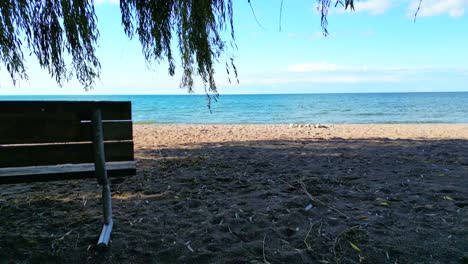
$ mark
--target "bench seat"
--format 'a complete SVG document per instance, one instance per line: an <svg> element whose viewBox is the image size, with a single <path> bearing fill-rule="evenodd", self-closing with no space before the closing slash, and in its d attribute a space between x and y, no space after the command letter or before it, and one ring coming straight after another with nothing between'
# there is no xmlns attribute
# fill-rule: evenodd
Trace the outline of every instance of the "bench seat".
<svg viewBox="0 0 468 264"><path fill-rule="evenodd" d="M7 184L31 182L37 182L61 180L66 180L81 179L95 177L95 163L83 163L81 164L67 164L59 165L37 166L0 168L0 182ZM107 172L109 177L121 177L136 174L136 170L135 161L125 161L123 162L107 162L106 165Z"/></svg>

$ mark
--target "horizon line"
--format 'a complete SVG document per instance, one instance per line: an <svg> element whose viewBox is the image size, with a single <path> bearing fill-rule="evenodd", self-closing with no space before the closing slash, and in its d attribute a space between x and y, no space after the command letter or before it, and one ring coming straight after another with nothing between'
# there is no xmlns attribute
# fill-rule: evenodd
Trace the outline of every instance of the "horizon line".
<svg viewBox="0 0 468 264"><path fill-rule="evenodd" d="M467 91L412 91L404 92L400 91L396 92L319 92L297 93L233 93L219 94L219 97L229 95L229 96L238 95L296 95L319 94L399 94L422 93L468 93L468 89ZM208 96L205 94L196 93L178 94L145 94L140 94L15 94L0 94L0 97L17 96L150 96L152 95L157 96Z"/></svg>

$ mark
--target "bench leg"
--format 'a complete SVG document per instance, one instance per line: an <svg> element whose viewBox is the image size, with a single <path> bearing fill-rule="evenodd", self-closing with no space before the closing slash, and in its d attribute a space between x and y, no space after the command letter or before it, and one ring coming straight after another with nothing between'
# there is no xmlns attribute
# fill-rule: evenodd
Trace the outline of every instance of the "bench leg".
<svg viewBox="0 0 468 264"><path fill-rule="evenodd" d="M102 187L102 197L104 220L104 224L98 242L98 246L103 247L107 247L109 243L112 230L113 226L112 215L112 206L111 193L107 173L105 161L105 157L103 137L102 118L100 109L96 109L92 115L93 144L94 152L94 159L96 175L99 183Z"/></svg>
<svg viewBox="0 0 468 264"><path fill-rule="evenodd" d="M104 223L98 242L98 246L103 246L107 247L109 243L112 230L113 226L112 215L112 202L110 188L109 184L102 186L102 197L103 207L104 219Z"/></svg>

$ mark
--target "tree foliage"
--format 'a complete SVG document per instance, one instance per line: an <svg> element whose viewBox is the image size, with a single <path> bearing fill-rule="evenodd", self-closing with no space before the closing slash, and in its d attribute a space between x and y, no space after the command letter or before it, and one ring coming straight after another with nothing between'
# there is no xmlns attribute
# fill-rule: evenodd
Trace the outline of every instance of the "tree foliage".
<svg viewBox="0 0 468 264"><path fill-rule="evenodd" d="M19 0L1 0L0 5L0 60L6 68L14 83L18 78L23 79L27 77L23 48L34 54L37 58L41 67L46 68L61 86L65 80L70 80L72 72L85 88L89 88L100 74L100 64L98 58L94 55L99 35L96 25L97 19L94 10L94 5L83 1L65 1L55 0L41 1ZM71 65L67 65L64 54L71 55Z"/></svg>
<svg viewBox="0 0 468 264"><path fill-rule="evenodd" d="M332 3L332 0L317 0L318 2L318 6L317 8L321 15L321 24L323 31L324 35L327 36L328 32L327 28L328 24L327 16L328 16L329 9ZM344 6L345 9L351 8L349 9L354 10L354 1L352 0L343 0L345 1L340 0L336 0L335 4L335 7L339 5Z"/></svg>
<svg viewBox="0 0 468 264"><path fill-rule="evenodd" d="M172 33L175 33L178 44L181 66L183 71L180 86L192 91L194 83L193 74L200 76L206 91L218 96L214 76L214 62L221 58L228 47L221 33L227 29L231 31L231 45L234 40L233 13L233 5L232 0L164 0L157 1L121 0L120 5L122 16L122 22L126 34L131 38L137 35L142 46L145 59L149 62L167 59L169 66L168 73L173 76L175 72L175 65L171 43L173 39ZM232 68L237 78L237 72L232 58L229 58L230 62L226 62L226 68L228 72Z"/></svg>
<svg viewBox="0 0 468 264"><path fill-rule="evenodd" d="M181 61L182 75L180 86L192 91L194 84L194 76L200 76L207 93L218 96L214 76L214 64L224 57L227 73L233 73L237 80L237 72L233 59L228 50L235 47L235 40L233 20L233 0L119 0L122 17L121 21L124 31L129 38L137 37L141 43L144 56L148 64L167 60L169 65L168 74L174 75L176 68L176 58ZM13 81L27 78L24 51L28 51L38 59L40 66L46 69L60 86L74 76L88 90L100 76L101 66L95 54L99 36L93 0L0 0L0 70L5 67ZM322 26L326 35L327 17L330 6L341 4L346 8L354 9L353 0L316 0L321 14ZM177 41L178 52L173 50L173 41ZM226 41L223 34L226 30L231 34Z"/></svg>

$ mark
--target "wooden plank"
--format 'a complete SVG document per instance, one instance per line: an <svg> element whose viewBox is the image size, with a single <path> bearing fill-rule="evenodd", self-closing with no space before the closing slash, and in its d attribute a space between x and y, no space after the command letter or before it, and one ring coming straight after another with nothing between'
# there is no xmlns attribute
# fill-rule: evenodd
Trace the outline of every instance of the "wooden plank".
<svg viewBox="0 0 468 264"><path fill-rule="evenodd" d="M42 143L75 142L92 141L91 124L89 121L81 122L76 114L68 113L38 113L36 114L0 114L0 144L19 144ZM103 123L104 137L104 141L119 140L132 140L132 121L108 121Z"/></svg>
<svg viewBox="0 0 468 264"><path fill-rule="evenodd" d="M93 162L93 147L92 143L74 143L70 144L53 144L31 145L12 145L0 146L0 168L10 167L29 166L52 165L71 163L72 164ZM133 141L122 141L118 142L105 142L105 157L107 162L112 161L127 161L134 160L133 151Z"/></svg>
<svg viewBox="0 0 468 264"><path fill-rule="evenodd" d="M36 143L49 142L66 142L70 139L78 137L80 128L80 121L77 115L72 113L43 113L21 114L2 114L0 116L0 144Z"/></svg>
<svg viewBox="0 0 468 264"><path fill-rule="evenodd" d="M104 141L133 140L133 125L132 121L104 121L103 123L104 137ZM81 129L80 139L83 140L92 138L91 134L92 132L91 125L90 121L85 123L81 123L82 128Z"/></svg>
<svg viewBox="0 0 468 264"><path fill-rule="evenodd" d="M65 180L81 179L86 178L96 178L94 163L87 163L85 164L72 164L49 166L35 166L8 168L0 168L0 184L7 184L29 182ZM127 161L125 162L110 162L106 163L107 170L109 177L122 177L136 175L136 167L134 161Z"/></svg>
<svg viewBox="0 0 468 264"><path fill-rule="evenodd" d="M75 113L82 119L90 120L92 110L96 108L100 108L102 112L102 120L131 120L131 102L128 101L124 102L102 101L0 101L0 113L7 114L16 114L20 113L25 114L50 113Z"/></svg>

